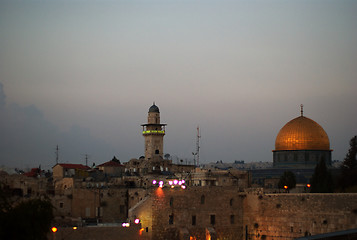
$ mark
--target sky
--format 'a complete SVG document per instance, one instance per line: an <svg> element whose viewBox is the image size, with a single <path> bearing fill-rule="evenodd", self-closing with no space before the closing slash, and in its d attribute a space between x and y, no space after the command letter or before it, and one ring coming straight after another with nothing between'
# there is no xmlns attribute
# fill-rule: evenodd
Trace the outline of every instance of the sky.
<svg viewBox="0 0 357 240"><path fill-rule="evenodd" d="M175 159L191 160L196 147L196 129L199 124L201 131L200 148L200 163L220 161L231 162L236 160L253 161L272 161L272 152L278 132L287 122L300 115L300 104L304 104L304 115L318 122L329 135L333 159L343 160L349 148L349 141L357 132L357 1L301 0L243 0L118 0L26 1L0 0L0 165L15 167L36 167L51 168L56 162L55 148L59 146L59 162L84 164L87 153L89 164L100 164L112 159L114 155L123 162L144 155L144 141L140 125L146 122L149 107L155 102L160 109L162 122L167 124L163 150Z"/></svg>

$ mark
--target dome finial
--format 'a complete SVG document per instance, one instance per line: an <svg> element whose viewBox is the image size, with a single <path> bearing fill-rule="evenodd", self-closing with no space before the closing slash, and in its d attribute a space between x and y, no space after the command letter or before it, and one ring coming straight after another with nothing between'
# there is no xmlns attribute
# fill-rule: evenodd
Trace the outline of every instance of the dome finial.
<svg viewBox="0 0 357 240"><path fill-rule="evenodd" d="M301 116L303 116L303 106L305 105L302 104L300 105L301 109Z"/></svg>

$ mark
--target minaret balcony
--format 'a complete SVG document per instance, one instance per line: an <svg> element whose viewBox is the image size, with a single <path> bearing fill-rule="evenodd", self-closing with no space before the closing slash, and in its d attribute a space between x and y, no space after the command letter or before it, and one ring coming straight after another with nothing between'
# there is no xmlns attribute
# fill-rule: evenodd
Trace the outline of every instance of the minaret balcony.
<svg viewBox="0 0 357 240"><path fill-rule="evenodd" d="M143 133L143 135L153 135L151 134L158 135L165 135L165 130L145 130L141 133Z"/></svg>

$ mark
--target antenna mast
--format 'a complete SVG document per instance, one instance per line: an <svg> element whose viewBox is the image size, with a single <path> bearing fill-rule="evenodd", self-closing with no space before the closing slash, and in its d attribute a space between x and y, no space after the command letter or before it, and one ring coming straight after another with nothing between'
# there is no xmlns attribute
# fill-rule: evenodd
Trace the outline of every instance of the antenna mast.
<svg viewBox="0 0 357 240"><path fill-rule="evenodd" d="M56 153L55 151L56 157L56 164L58 164L59 158L59 148L57 144L56 149Z"/></svg>
<svg viewBox="0 0 357 240"><path fill-rule="evenodd" d="M196 153L195 155L197 156L196 161L197 166L199 166L199 158L200 142L200 137L201 139L200 133L199 126L197 126L197 133L196 148Z"/></svg>

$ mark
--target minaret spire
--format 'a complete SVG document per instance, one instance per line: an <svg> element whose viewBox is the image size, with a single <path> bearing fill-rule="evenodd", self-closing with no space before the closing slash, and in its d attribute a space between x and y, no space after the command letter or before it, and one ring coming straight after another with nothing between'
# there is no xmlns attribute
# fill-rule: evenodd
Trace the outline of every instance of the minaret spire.
<svg viewBox="0 0 357 240"><path fill-rule="evenodd" d="M301 109L301 116L303 116L303 106L305 105L302 104L300 105Z"/></svg>

